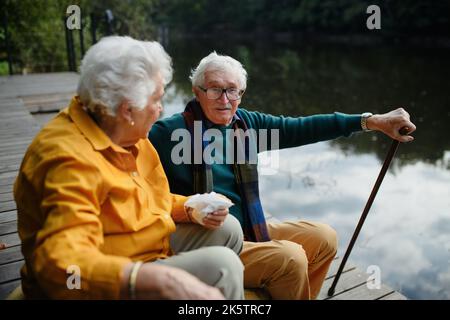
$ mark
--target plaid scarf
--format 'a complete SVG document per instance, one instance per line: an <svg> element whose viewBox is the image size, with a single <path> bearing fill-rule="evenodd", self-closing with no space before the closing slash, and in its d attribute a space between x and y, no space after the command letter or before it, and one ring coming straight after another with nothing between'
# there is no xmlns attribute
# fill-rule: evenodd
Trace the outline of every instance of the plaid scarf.
<svg viewBox="0 0 450 320"><path fill-rule="evenodd" d="M243 229L245 240L255 242L270 241L264 215L259 196L259 191L257 165L249 162L249 148L245 148L245 141L240 140L237 134L235 143L233 167L235 179L241 196L244 221ZM203 135L206 129L212 125L205 116L198 101L193 98L187 105L182 114L186 124L186 128L190 131L191 137L191 162L193 170L194 188L194 193L204 193L213 191L213 178L211 165L205 162L203 158L203 151L207 146L209 141L203 139ZM245 122L235 114L233 118L233 130L241 129L245 132L249 129ZM199 138L195 136L195 125L194 121L201 121L201 146L195 144L195 140ZM237 163L236 159L237 155L237 148L244 148L245 159L245 163ZM195 152L201 157L201 163L194 162Z"/></svg>

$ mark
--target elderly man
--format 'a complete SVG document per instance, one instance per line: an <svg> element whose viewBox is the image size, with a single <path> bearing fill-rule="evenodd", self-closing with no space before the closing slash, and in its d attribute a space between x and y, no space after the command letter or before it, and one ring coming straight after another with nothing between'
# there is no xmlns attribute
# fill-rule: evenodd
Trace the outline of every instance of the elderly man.
<svg viewBox="0 0 450 320"><path fill-rule="evenodd" d="M170 193L167 179L155 150L147 138L148 132L162 110L161 102L165 87L172 77L171 59L158 43L140 41L127 37L106 37L89 49L82 62L78 92L69 105L43 128L29 147L23 160L14 190L18 211L18 228L26 263L22 270L22 287L27 298L123 299L243 299L243 267L238 255L242 247L243 234L239 224L233 217L225 220L229 209L214 208L202 221L203 226L191 225L185 206L188 197Z"/></svg>
<svg viewBox="0 0 450 320"><path fill-rule="evenodd" d="M247 73L238 61L228 56L222 56L213 52L202 60L191 76L192 86L195 98L188 103L184 112L156 122L148 136L157 150L169 181L172 193L188 194L215 191L224 194L235 203L229 212L239 220L244 231L245 241L240 257L244 265L244 285L248 288L265 288L273 299L313 299L317 297L337 248L336 232L326 224L303 221L266 224L258 193L258 178L257 165L251 158L251 150L263 151L272 149L293 147L349 135L360 130L377 130L403 142L414 140L410 135L401 136L398 131L406 125L411 133L416 128L410 121L408 113L401 108L385 114L375 115L368 113L360 115L348 115L340 113L294 118L269 115L258 112L250 112L239 107L246 85ZM177 156L180 150L177 138L181 137L180 128L184 128L192 137L191 141L192 147L183 149L183 155ZM249 143L245 144L246 138L229 132L250 132L276 131L276 135L259 135L257 139L249 137ZM223 145L224 153L219 147L213 155L208 148L210 144ZM260 144L263 136L273 137L271 142Z"/></svg>

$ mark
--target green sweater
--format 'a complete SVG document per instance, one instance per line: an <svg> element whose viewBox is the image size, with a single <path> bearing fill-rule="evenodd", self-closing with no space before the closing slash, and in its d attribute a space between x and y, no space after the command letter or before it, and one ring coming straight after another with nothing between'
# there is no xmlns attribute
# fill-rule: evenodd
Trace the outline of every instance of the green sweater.
<svg viewBox="0 0 450 320"><path fill-rule="evenodd" d="M349 136L354 132L361 130L361 115L349 115L341 113L328 114L294 118L293 117L275 116L258 112L253 112L238 108L237 115L246 122L248 128L259 129L279 129L279 149L295 147L320 141L330 140L342 136ZM189 164L174 164L171 159L171 153L174 146L178 145L181 141L171 141L171 135L174 130L180 128L187 129L182 114L178 113L168 118L162 119L154 124L149 134L149 138L159 155L170 185L171 192L176 194L193 195L193 175ZM212 164L214 191L223 194L232 200L235 205L230 208L230 213L236 217L243 224L241 198L235 180L232 165L226 163L225 158L222 164ZM223 133L232 127L214 125L213 128L217 128ZM270 151L271 146L269 141L268 147ZM226 141L223 146L226 147Z"/></svg>

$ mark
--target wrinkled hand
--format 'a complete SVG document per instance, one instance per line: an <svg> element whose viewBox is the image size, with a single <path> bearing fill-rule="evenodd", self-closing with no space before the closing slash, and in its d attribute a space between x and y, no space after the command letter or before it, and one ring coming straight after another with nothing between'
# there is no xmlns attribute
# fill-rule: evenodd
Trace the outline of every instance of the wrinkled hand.
<svg viewBox="0 0 450 320"><path fill-rule="evenodd" d="M206 216L202 219L203 224L203 228L204 227L208 229L215 229L220 228L223 224L226 218L229 213L229 209L222 209L210 213ZM188 208L187 211L188 215L192 218L190 220L193 222L198 223L192 216L193 208Z"/></svg>
<svg viewBox="0 0 450 320"><path fill-rule="evenodd" d="M416 130L416 126L410 121L410 115L403 108L399 108L384 114L380 114L374 115L367 120L367 125L368 129L380 131L384 133L390 137L401 142L409 142L415 140L410 134ZM408 127L407 128L408 135L400 135L399 130L404 127Z"/></svg>
<svg viewBox="0 0 450 320"><path fill-rule="evenodd" d="M221 300L225 299L220 290L214 287L207 285L191 274L181 269L167 266L150 263L146 263L141 268L138 273L136 285L136 294L138 299L160 299L183 300Z"/></svg>
<svg viewBox="0 0 450 320"><path fill-rule="evenodd" d="M229 209L221 209L208 214L203 220L204 226L206 228L211 229L215 229L220 228L223 224L226 218L229 213Z"/></svg>

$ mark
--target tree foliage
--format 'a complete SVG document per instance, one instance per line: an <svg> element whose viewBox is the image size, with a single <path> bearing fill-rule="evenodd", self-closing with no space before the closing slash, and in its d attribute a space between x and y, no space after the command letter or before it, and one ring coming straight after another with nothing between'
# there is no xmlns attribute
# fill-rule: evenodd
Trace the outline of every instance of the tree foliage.
<svg viewBox="0 0 450 320"><path fill-rule="evenodd" d="M159 1L143 0L110 0L100 1L78 0L3 0L1 4L1 13L7 17L9 38L15 73L24 72L51 72L67 70L67 59L65 33L65 26L66 10L69 5L76 5L80 6L83 25L83 34L86 50L92 43L91 30L91 14L98 20L97 39L106 34L104 19L106 9L110 9L114 15L113 28L114 34L128 35L142 39L152 39L154 35L154 26L151 16L154 5ZM78 29L72 32L75 44L77 62L81 60L81 54ZM6 60L6 45L2 45L2 59ZM5 36L3 27L0 36L4 44ZM5 68L1 68L2 72L6 72Z"/></svg>
<svg viewBox="0 0 450 320"><path fill-rule="evenodd" d="M368 16L366 10L369 5L376 4L381 7L383 28L391 32L426 33L448 33L450 25L450 6L448 0L433 1L423 0L383 0L375 2L371 0L251 0L244 1L240 0L200 0L196 1L184 0L165 1L165 22L174 27L190 32L206 32L216 30L228 30L251 33L256 31L273 32L285 31L294 32L302 32L306 31L340 33L366 32L365 23Z"/></svg>
<svg viewBox="0 0 450 320"><path fill-rule="evenodd" d="M128 35L141 39L150 39L155 38L158 26L167 26L172 30L171 34L182 34L207 35L223 39L244 36L251 38L255 35L263 37L271 33L293 34L302 33L333 35L342 35L367 33L366 20L368 16L366 9L373 1L369 0L189 0L42 0L2 0L0 4L1 13L7 17L12 55L16 72L47 72L67 70L67 59L63 18L69 5L75 4L80 6L85 28L83 32L87 49L92 43L90 29L92 25L91 14L98 20L98 38L107 32L104 22L105 9L110 9L114 16L113 25L115 34ZM382 30L377 31L379 35L418 35L435 36L450 35L450 0L380 0L376 2L381 8ZM0 31L0 38L3 44L0 49L0 60L6 60L5 35L3 27ZM78 35L74 32L77 60L81 60ZM6 68L0 61L0 72L5 72Z"/></svg>

